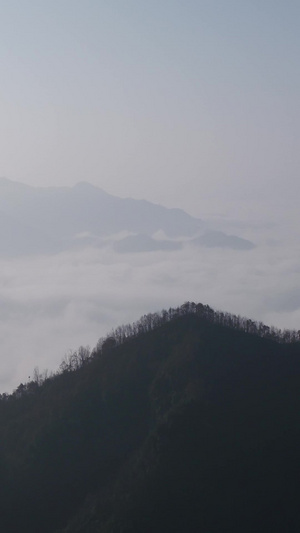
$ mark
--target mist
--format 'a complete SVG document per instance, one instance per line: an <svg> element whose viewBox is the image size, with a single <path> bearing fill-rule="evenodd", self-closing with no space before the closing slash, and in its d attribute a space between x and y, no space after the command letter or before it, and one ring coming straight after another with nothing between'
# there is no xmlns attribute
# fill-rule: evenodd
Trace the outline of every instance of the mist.
<svg viewBox="0 0 300 533"><path fill-rule="evenodd" d="M2 352L0 373L2 392L10 390L28 379L37 365L41 371L47 369L55 372L67 351L77 349L80 345L94 347L100 337L109 333L112 328L138 319L142 314L180 305L186 301L207 303L214 308L249 317L282 328L299 329L300 317L300 295L299 291L300 271L298 259L300 245L285 239L275 242L269 238L275 231L250 228L248 233L257 238L257 244L253 249L239 250L205 247L196 247L187 239L179 250L121 253L115 250L113 237L101 248L89 247L53 254L0 259L1 285L0 289L1 309L0 334Z"/></svg>
<svg viewBox="0 0 300 533"><path fill-rule="evenodd" d="M0 24L2 82L0 105L0 285L1 391L10 390L32 375L34 366L55 371L65 353L82 345L93 345L113 327L138 319L140 315L191 300L280 327L299 329L300 308L299 225L300 166L299 151L299 77L300 19L299 2L239 2L235 0L146 2L141 0L102 2L93 0L44 3L13 0L2 6Z"/></svg>

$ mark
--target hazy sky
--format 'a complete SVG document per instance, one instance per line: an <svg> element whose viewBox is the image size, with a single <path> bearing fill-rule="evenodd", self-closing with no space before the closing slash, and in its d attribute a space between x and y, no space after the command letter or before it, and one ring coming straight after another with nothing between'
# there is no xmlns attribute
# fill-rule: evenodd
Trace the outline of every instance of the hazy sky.
<svg viewBox="0 0 300 533"><path fill-rule="evenodd" d="M299 178L300 0L122 0L11 0L0 2L0 63L1 67L0 106L0 175L32 185L70 185L82 180L89 181L116 195L143 198L169 206L179 206L198 216L216 213L247 218L296 216L300 191Z"/></svg>

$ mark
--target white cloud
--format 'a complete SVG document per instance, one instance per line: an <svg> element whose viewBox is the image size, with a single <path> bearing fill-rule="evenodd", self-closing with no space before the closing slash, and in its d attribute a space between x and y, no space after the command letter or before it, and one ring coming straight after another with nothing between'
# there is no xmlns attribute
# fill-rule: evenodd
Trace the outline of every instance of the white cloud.
<svg viewBox="0 0 300 533"><path fill-rule="evenodd" d="M26 380L36 365L41 369L56 370L65 352L81 345L95 345L99 337L108 333L111 328L138 319L142 314L181 304L185 301L190 300L207 303L213 307L244 315L281 327L299 328L300 302L299 288L300 284L299 245L284 242L280 245L264 245L248 251L223 250L202 248L198 250L189 245L178 251L137 254L116 254L110 246L100 249L91 248L54 255L0 261L0 331L1 349L0 370L2 391L10 390L20 382Z"/></svg>

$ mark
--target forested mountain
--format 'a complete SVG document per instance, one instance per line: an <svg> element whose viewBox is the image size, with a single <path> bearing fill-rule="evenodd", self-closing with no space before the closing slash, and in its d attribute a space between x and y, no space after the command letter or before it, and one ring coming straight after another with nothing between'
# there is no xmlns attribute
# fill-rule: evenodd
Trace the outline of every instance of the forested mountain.
<svg viewBox="0 0 300 533"><path fill-rule="evenodd" d="M300 431L300 332L280 331L231 314L217 312L202 304L186 303L180 308L144 316L136 323L118 328L99 342L92 352L82 347L64 359L58 372L50 377L35 370L34 379L19 386L12 395L2 394L0 404L0 467L1 471L0 530L6 533L103 533L178 532L217 533L225 531L240 533L267 532L297 532L300 526L299 499Z"/></svg>

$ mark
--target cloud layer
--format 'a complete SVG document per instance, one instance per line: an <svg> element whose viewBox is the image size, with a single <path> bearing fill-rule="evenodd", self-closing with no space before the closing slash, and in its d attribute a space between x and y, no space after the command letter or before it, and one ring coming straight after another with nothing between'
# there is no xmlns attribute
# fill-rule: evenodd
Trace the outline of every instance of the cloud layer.
<svg viewBox="0 0 300 533"><path fill-rule="evenodd" d="M260 230L260 238L265 242L250 250L236 250L204 247L198 248L187 242L181 249L170 252L161 250L138 253L117 253L110 242L102 248L89 247L48 256L6 259L0 261L1 276L0 295L0 337L1 341L0 386L3 392L12 389L31 375L34 368L56 370L64 354L70 349L76 349L80 345L95 345L99 337L108 333L111 328L137 319L143 314L178 305L188 300L203 302L216 308L247 316L276 326L299 329L300 317L300 292L299 243L284 241L267 243L267 233L263 238Z"/></svg>

